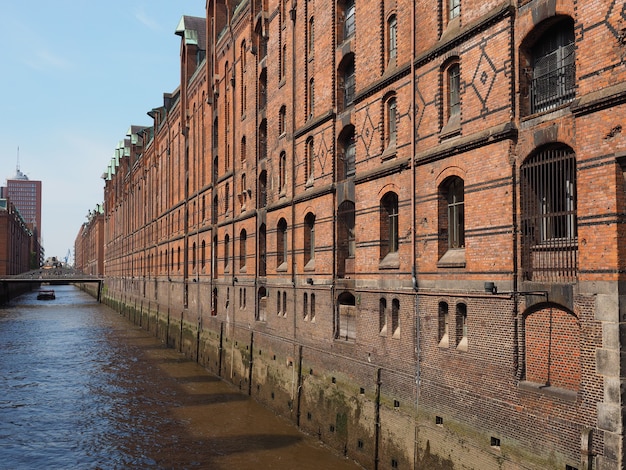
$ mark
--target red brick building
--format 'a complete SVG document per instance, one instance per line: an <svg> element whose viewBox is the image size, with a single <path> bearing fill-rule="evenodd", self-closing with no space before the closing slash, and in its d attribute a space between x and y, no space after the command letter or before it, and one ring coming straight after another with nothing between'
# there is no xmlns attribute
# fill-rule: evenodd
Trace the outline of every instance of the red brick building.
<svg viewBox="0 0 626 470"><path fill-rule="evenodd" d="M89 212L86 222L81 227L74 243L74 268L82 273L100 276L104 276L104 217L102 205L98 204L94 210Z"/></svg>
<svg viewBox="0 0 626 470"><path fill-rule="evenodd" d="M4 276L24 273L30 269L31 247L33 235L26 222L23 218L20 213L10 201L6 199L0 199L0 275Z"/></svg>
<svg viewBox="0 0 626 470"><path fill-rule="evenodd" d="M393 2L255 0L238 2L207 1L207 19L183 17L175 33L181 37L181 84L150 112L152 127L131 127L106 171L104 227L106 300L160 337L367 468L456 468L611 469L624 467L622 325L626 253L624 246L626 140L622 131L626 114L625 15L623 5L610 1L579 2L574 0Z"/></svg>

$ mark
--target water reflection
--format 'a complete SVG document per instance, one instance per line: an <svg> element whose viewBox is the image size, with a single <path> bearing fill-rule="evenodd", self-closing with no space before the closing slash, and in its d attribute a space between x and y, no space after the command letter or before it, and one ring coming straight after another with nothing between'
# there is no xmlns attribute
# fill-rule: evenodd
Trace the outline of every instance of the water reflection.
<svg viewBox="0 0 626 470"><path fill-rule="evenodd" d="M157 340L72 286L55 286L56 301L36 301L36 293L24 295L0 310L0 467L11 469L54 468L59 469L192 468L337 469L360 468L351 462L336 456L286 422L210 374L195 363L184 360L177 352L163 347Z"/></svg>

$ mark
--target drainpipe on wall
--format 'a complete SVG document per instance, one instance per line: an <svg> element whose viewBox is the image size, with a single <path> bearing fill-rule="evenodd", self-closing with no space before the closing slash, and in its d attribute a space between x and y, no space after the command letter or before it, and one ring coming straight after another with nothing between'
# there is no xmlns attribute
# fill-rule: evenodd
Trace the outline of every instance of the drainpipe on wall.
<svg viewBox="0 0 626 470"><path fill-rule="evenodd" d="M416 226L417 222L416 211L416 166L415 162L416 148L416 114L415 110L416 102L416 77L415 73L416 51L416 2L412 1L411 39L411 105L412 109L411 122L412 129L411 136L411 214L412 241L411 246L412 251L411 255L412 263L412 285L414 293L415 342L415 383L416 388L415 411L414 444L414 462L413 467L417 468L419 453L418 436L420 381L420 330L419 299L417 277L417 269Z"/></svg>
<svg viewBox="0 0 626 470"><path fill-rule="evenodd" d="M296 352L297 304L296 297L297 293L296 282L296 264L295 255L296 251L295 242L295 216L295 206L293 199L295 195L296 187L295 179L296 177L295 164L296 145L293 137L295 126L295 114L293 105L296 101L296 96L295 91L296 87L295 78L296 69L295 64L295 55L296 51L295 46L296 40L295 33L297 0L292 0L292 7L289 13L292 23L292 50L291 65L292 97L291 130L292 134L291 141L291 196L292 200L291 205L291 225L292 229L291 244L291 277L293 296L293 353L295 358ZM296 383L295 368L295 363L293 366L292 392L291 396L292 406L291 404L292 411L295 399L296 389L299 394L299 388ZM298 362L301 366L301 357ZM299 408L296 413L299 417ZM296 382L300 382L299 376ZM297 404L299 405L299 399Z"/></svg>

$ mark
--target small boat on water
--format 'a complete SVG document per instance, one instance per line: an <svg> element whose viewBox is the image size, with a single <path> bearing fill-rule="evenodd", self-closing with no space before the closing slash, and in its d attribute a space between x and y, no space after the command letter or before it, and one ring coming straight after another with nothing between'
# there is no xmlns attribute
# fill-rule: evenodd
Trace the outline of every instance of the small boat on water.
<svg viewBox="0 0 626 470"><path fill-rule="evenodd" d="M39 290L37 297L38 300L53 300L56 298L55 295L55 291L50 289L46 290L42 289L43 290Z"/></svg>

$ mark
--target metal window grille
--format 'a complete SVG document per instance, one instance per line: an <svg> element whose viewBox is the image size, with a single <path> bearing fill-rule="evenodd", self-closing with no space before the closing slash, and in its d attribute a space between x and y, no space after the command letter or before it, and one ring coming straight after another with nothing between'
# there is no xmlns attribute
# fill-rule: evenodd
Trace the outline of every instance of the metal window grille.
<svg viewBox="0 0 626 470"><path fill-rule="evenodd" d="M353 176L355 173L355 169L356 163L355 165L356 153L356 145L353 136L346 147L345 152L345 158L344 162L345 168L345 177Z"/></svg>
<svg viewBox="0 0 626 470"><path fill-rule="evenodd" d="M346 71L344 75L344 108L352 104L354 100L356 87L355 72L354 64L350 64Z"/></svg>
<svg viewBox="0 0 626 470"><path fill-rule="evenodd" d="M577 276L578 254L577 235L576 168L575 155L567 148L551 148L538 153L532 157L521 168L522 214L522 243L523 253L522 260L524 277L528 280L544 282L574 282Z"/></svg>
<svg viewBox="0 0 626 470"><path fill-rule="evenodd" d="M534 60L532 77L530 89L531 95L531 112L535 113L552 109L573 100L575 96L575 51L573 35L561 31L546 37L533 51Z"/></svg>

